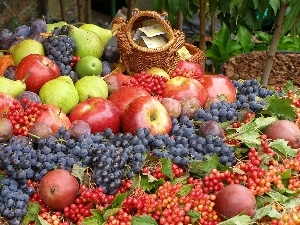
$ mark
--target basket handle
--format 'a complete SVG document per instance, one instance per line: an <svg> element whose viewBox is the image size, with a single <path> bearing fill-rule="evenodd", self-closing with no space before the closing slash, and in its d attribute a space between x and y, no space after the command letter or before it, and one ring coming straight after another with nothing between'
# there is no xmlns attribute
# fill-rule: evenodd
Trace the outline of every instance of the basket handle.
<svg viewBox="0 0 300 225"><path fill-rule="evenodd" d="M162 51L168 48L173 44L175 36L174 35L173 30L168 20L167 21L168 16L167 12L163 12L162 14L157 13L159 12L151 11L141 11L137 8L136 8L132 10L132 15L133 15L128 22L126 26L126 33L128 40L132 46L140 51L155 52L159 50ZM146 17L156 19L164 28L168 36L169 41L166 45L155 49L148 49L150 48L140 46L135 43L132 38L132 29L135 21L142 17Z"/></svg>

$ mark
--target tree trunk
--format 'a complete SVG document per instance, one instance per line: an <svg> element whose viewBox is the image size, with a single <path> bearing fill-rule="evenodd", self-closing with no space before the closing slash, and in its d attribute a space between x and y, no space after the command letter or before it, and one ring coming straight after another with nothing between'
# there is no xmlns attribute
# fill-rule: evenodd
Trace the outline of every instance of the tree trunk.
<svg viewBox="0 0 300 225"><path fill-rule="evenodd" d="M178 30L182 31L183 19L183 14L181 9L178 9L177 14L177 22L176 26Z"/></svg>
<svg viewBox="0 0 300 225"><path fill-rule="evenodd" d="M269 78L270 73L273 65L273 63L277 49L278 44L282 34L282 28L284 20L285 13L288 6L288 3L282 4L282 0L281 2L281 6L278 13L276 21L274 33L270 44L270 48L268 52L266 61L265 66L263 72L261 85L267 86Z"/></svg>
<svg viewBox="0 0 300 225"><path fill-rule="evenodd" d="M200 7L199 10L199 14L200 28L200 32L199 47L204 53L206 50L206 41L205 36L206 38L205 29L205 23L206 25L205 16L205 9L206 1L204 0L199 0ZM205 65L204 63L203 68Z"/></svg>

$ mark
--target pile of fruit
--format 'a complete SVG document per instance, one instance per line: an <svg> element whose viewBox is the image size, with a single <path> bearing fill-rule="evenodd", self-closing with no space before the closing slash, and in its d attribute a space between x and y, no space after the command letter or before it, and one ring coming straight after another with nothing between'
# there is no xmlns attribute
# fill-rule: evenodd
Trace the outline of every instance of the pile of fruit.
<svg viewBox="0 0 300 225"><path fill-rule="evenodd" d="M114 225L178 225L201 224L205 225L258 224L300 224L299 178L300 164L300 108L299 92L290 84L285 87L262 87L257 80L231 80L222 75L206 75L199 64L182 60L170 74L160 68L155 67L129 74L112 72L114 63L120 63L120 53L117 46L107 44L112 37L112 31L90 24L85 24L78 27L64 23L47 24L42 20L37 20L29 26L23 25L12 31L5 29L0 30L0 49L4 52L0 60L0 224L6 225L73 225L93 225L97 224Z"/></svg>

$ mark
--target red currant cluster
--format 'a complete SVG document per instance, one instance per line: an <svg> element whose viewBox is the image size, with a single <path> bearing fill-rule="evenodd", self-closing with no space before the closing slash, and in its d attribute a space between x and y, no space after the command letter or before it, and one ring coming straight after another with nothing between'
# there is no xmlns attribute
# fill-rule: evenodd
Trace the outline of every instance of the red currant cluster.
<svg viewBox="0 0 300 225"><path fill-rule="evenodd" d="M188 69L190 70L184 69L176 68L170 75L171 78L179 76L183 76L184 77L198 79L196 80L202 81L202 79L203 73L198 72L194 69Z"/></svg>
<svg viewBox="0 0 300 225"><path fill-rule="evenodd" d="M154 75L144 72L146 71L142 71L139 73L134 74L132 78L128 81L126 81L122 84L125 86L140 86L143 88L153 96L161 96L166 86L166 82L168 81L168 78L158 75Z"/></svg>
<svg viewBox="0 0 300 225"><path fill-rule="evenodd" d="M32 124L34 124L36 120L40 114L43 109L43 107L41 103L31 101L27 100L29 99L23 98L21 103L23 104L21 105L19 101L15 100L12 106L10 106L6 116L11 122L13 126L13 134L16 135L20 135L27 136L28 134L28 130ZM22 105L25 105L26 107L22 108Z"/></svg>

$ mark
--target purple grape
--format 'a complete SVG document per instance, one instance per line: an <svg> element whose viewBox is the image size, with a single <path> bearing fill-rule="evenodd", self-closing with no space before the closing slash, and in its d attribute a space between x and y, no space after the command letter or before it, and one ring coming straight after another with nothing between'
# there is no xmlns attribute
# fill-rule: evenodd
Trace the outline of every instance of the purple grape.
<svg viewBox="0 0 300 225"><path fill-rule="evenodd" d="M104 76L110 73L111 73L112 70L111 65L108 61L102 61L102 69L101 76Z"/></svg>
<svg viewBox="0 0 300 225"><path fill-rule="evenodd" d="M31 28L32 34L38 34L46 32L47 30L46 22L45 21L41 19L39 19L35 20L31 25Z"/></svg>
<svg viewBox="0 0 300 225"><path fill-rule="evenodd" d="M4 77L9 79L11 80L15 80L15 75L17 67L13 65L9 65L5 70L3 76L4 74Z"/></svg>
<svg viewBox="0 0 300 225"><path fill-rule="evenodd" d="M102 54L102 59L103 61L107 61L111 63L117 63L119 61L120 57L120 51L117 46L115 46L107 45L104 49L103 56Z"/></svg>
<svg viewBox="0 0 300 225"><path fill-rule="evenodd" d="M14 41L13 34L12 32L7 29L4 29L0 30L0 49L4 50L8 50L11 46Z"/></svg>
<svg viewBox="0 0 300 225"><path fill-rule="evenodd" d="M13 34L14 38L18 37L19 36L29 37L31 33L31 30L29 26L25 25L22 25L18 27L14 30Z"/></svg>
<svg viewBox="0 0 300 225"><path fill-rule="evenodd" d="M40 34L33 34L31 35L27 38L35 40L41 43L42 45L45 41L46 39L47 38Z"/></svg>

